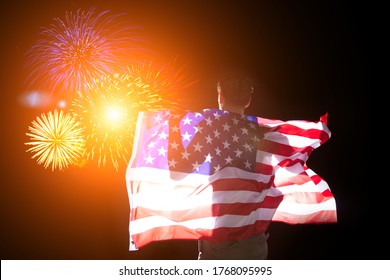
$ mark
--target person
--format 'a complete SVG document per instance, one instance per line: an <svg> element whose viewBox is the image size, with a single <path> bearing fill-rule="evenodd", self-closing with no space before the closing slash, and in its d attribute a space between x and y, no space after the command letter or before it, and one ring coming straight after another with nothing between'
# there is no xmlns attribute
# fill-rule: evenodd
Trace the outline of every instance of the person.
<svg viewBox="0 0 390 280"><path fill-rule="evenodd" d="M244 239L219 242L213 242L206 239L198 239L198 260L210 260L233 259L237 260L248 259L256 259L258 260L267 259L268 255L268 232L261 232ZM219 80L217 84L218 103L219 109L233 113L244 115L246 109L250 106L254 92L254 83L249 77L242 73L234 73L236 72L228 74Z"/></svg>
<svg viewBox="0 0 390 280"><path fill-rule="evenodd" d="M254 83L246 75L232 73L217 82L218 108L204 109L200 112L169 110L146 111L139 114L132 156L126 171L126 181L130 204L129 250L134 251L155 241L186 239L196 240L198 248L197 260L263 260L268 258L269 224L274 221L292 224L337 223L337 216L335 200L327 183L306 165L310 153L328 140L331 134L327 126L327 112L316 122L303 120L283 121L250 115L245 112L252 102L255 90Z"/></svg>

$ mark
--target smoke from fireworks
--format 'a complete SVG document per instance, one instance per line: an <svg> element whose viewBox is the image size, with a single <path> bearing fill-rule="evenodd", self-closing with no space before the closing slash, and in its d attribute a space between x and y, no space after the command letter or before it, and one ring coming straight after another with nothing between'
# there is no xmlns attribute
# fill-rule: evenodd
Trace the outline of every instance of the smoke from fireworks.
<svg viewBox="0 0 390 280"><path fill-rule="evenodd" d="M81 91L87 88L86 84L91 84L96 78L117 72L131 61L139 60L139 57L146 53L145 49L141 47L143 40L137 33L140 28L118 20L122 14L110 15L108 10L95 15L95 8L87 11L78 10L76 13L66 12L65 21L55 17L55 22L48 27L42 28L41 37L27 53L26 68L29 72L26 77L30 87L43 88L62 97L72 99L77 91Z"/></svg>
<svg viewBox="0 0 390 280"><path fill-rule="evenodd" d="M127 165L132 147L137 116L140 111L170 109L177 108L180 101L178 90L190 86L195 82L187 78L180 72L174 72L170 69L168 64L161 68L157 68L151 63L140 63L129 66L123 74L108 75L88 85L89 87L88 94L80 94L79 98L74 100L72 110L75 116L81 121L86 137L86 146L85 153L87 160L97 159L99 167L105 166L109 160L118 172L121 162Z"/></svg>
<svg viewBox="0 0 390 280"><path fill-rule="evenodd" d="M79 122L70 114L66 114L61 110L59 113L56 109L54 113L50 111L47 115L43 114L32 122L32 126L28 126L31 133L26 133L30 138L31 142L27 142L24 144L33 146L26 151L34 153L33 158L37 158L38 164L43 164L46 169L50 164L52 167L52 171L57 168L60 170L78 162L84 150L85 142Z"/></svg>

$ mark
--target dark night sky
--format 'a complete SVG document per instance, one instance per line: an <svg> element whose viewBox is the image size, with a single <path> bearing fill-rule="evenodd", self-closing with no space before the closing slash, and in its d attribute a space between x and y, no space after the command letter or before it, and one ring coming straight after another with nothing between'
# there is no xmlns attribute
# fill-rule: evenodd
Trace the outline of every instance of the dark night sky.
<svg viewBox="0 0 390 280"><path fill-rule="evenodd" d="M329 127L333 135L326 144L313 152L308 162L308 166L327 181L336 199L339 223L324 225L290 225L275 223L270 226L269 259L381 259L375 252L382 236L366 230L370 212L376 209L372 186L365 186L369 169L362 163L362 147L366 157L373 148L363 135L355 135L362 127L368 127L368 118L362 114L363 105L368 106L366 96L372 96L372 71L371 62L373 43L371 32L375 25L371 19L375 8L355 3L348 4L338 1L122 1L39 1L5 1L1 12L2 42L1 60L2 64L1 122L2 126L1 197L1 259L197 259L197 241L170 241L152 244L136 252L128 252L128 206L124 170L99 169L94 166L58 172L46 170L31 159L25 148L27 127L40 112L20 105L17 98L23 91L23 74L24 54L34 42L41 27L52 23L53 18L63 18L66 11L95 7L99 11L125 12L128 20L143 27L143 32L152 42L162 57L178 57L200 80L196 87L190 89L185 97L191 109L216 106L215 85L218 73L232 67L246 70L254 77L259 89L247 113L268 118L317 120L324 112L329 112ZM364 239L355 243L355 238L369 238L368 245Z"/></svg>

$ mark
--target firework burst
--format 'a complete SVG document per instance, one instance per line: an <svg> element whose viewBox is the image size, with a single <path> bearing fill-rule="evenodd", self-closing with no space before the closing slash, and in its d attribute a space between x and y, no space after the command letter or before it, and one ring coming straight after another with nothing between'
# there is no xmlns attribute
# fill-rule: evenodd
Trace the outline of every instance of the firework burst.
<svg viewBox="0 0 390 280"><path fill-rule="evenodd" d="M193 77L185 66L178 64L176 59L172 59L166 63L160 65L150 60L138 61L128 65L126 70L133 79L137 78L142 79L143 82L151 87L151 91L159 93L164 99L169 100L174 99L177 103L177 98L180 97L182 91L191 87L199 81Z"/></svg>
<svg viewBox="0 0 390 280"><path fill-rule="evenodd" d="M105 166L110 161L117 171L120 167L120 163L128 163L134 137L136 121L139 111L171 109L177 108L180 101L177 89L190 86L192 82L180 83L177 77L184 81L190 80L181 75L172 75L168 67L156 68L151 62L132 64L121 74L108 75L89 84L88 93L81 94L73 102L72 111L77 119L79 119L86 134L86 144L85 155L88 160L97 159L99 167Z"/></svg>
<svg viewBox="0 0 390 280"><path fill-rule="evenodd" d="M33 146L26 151L34 153L33 158L37 158L38 164L43 164L46 169L50 164L52 167L52 171L57 168L60 170L73 164L77 163L83 153L85 145L85 142L79 122L70 114L55 110L54 112L49 112L38 117L32 122L32 126L29 126L30 133L25 134L30 137L31 142L27 142L24 144Z"/></svg>
<svg viewBox="0 0 390 280"><path fill-rule="evenodd" d="M27 53L27 59L26 68L28 72L27 79L30 87L37 87L46 89L62 97L74 97L76 92L85 90L87 84L91 84L96 78L117 72L130 61L137 60L146 53L145 48L141 47L143 40L138 34L140 27L119 21L120 14L110 15L108 10L95 15L95 8L87 11L78 10L76 13L66 12L65 21L55 17L55 22L48 27L42 28L41 37Z"/></svg>
<svg viewBox="0 0 390 280"><path fill-rule="evenodd" d="M181 95L182 91L191 87L199 81L193 77L185 66L178 66L175 58L161 66L149 60L139 61L127 66L126 70L129 76L133 79L137 79L141 80L143 84L147 85L150 91L160 97L153 100L155 104L165 100L167 104L162 104L163 107L171 106L172 102L177 104L181 103L182 98Z"/></svg>

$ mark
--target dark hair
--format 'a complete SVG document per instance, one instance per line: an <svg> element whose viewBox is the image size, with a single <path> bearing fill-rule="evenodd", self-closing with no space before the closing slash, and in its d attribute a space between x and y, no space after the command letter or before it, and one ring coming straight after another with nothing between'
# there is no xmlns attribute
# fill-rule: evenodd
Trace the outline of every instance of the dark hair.
<svg viewBox="0 0 390 280"><path fill-rule="evenodd" d="M222 77L217 84L217 92L223 95L227 101L235 104L245 106L250 100L254 92L254 84L252 80L246 75L241 73L229 73Z"/></svg>

